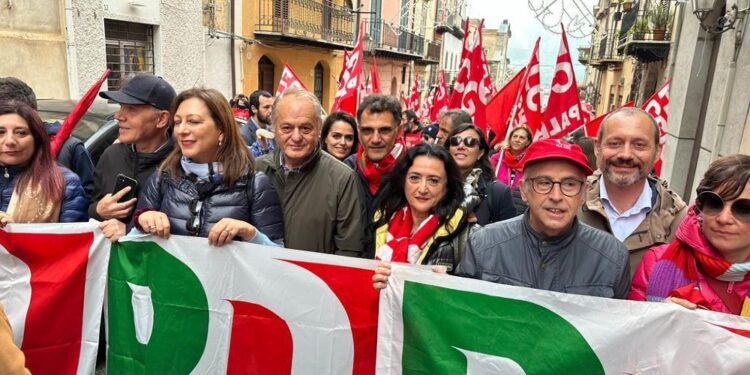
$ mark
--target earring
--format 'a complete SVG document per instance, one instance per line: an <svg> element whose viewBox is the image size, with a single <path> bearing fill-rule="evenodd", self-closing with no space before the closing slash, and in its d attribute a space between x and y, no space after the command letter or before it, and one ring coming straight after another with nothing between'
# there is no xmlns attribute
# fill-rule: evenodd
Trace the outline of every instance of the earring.
<svg viewBox="0 0 750 375"><path fill-rule="evenodd" d="M221 136L219 139L218 146L221 147L222 147L223 143L223 139Z"/></svg>

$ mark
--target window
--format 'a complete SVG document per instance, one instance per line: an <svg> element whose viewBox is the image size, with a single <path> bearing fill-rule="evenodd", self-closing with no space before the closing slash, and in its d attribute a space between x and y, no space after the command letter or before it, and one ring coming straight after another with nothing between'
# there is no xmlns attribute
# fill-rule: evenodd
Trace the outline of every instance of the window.
<svg viewBox="0 0 750 375"><path fill-rule="evenodd" d="M149 25L111 20L105 20L105 32L106 60L107 68L112 70L107 80L109 90L118 90L126 79L137 73L154 73L154 66L153 27Z"/></svg>
<svg viewBox="0 0 750 375"><path fill-rule="evenodd" d="M406 83L406 77L407 67L408 66L404 65L402 67L402 72L401 83L404 84Z"/></svg>
<svg viewBox="0 0 750 375"><path fill-rule="evenodd" d="M324 72L324 68L320 62L315 65L314 71L314 94L322 104L323 100L323 94Z"/></svg>
<svg viewBox="0 0 750 375"><path fill-rule="evenodd" d="M272 61L266 56L262 56L258 63L258 89L262 89L271 93L275 92L273 88L274 88L274 71L275 67Z"/></svg>

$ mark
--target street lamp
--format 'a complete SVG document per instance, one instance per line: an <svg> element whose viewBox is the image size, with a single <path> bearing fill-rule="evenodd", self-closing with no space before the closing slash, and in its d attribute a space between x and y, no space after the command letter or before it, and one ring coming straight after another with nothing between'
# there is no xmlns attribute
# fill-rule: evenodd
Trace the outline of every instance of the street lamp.
<svg viewBox="0 0 750 375"><path fill-rule="evenodd" d="M712 13L722 6L725 1L717 0L692 0L692 5L693 13L698 19L702 29L712 34L720 34L734 28L736 23L744 18L749 8L739 9L736 3L732 5L731 9L721 16L715 17L711 17Z"/></svg>

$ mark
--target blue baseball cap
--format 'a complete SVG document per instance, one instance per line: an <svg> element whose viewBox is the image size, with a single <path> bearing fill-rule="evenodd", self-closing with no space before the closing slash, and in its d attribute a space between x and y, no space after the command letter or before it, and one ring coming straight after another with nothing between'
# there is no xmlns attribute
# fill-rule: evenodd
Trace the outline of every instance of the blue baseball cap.
<svg viewBox="0 0 750 375"><path fill-rule="evenodd" d="M99 96L113 101L120 104L127 104L136 105L147 104L161 110L169 110L171 103L176 95L174 88L161 77L150 74L139 74L134 76L123 85L120 90L99 92Z"/></svg>

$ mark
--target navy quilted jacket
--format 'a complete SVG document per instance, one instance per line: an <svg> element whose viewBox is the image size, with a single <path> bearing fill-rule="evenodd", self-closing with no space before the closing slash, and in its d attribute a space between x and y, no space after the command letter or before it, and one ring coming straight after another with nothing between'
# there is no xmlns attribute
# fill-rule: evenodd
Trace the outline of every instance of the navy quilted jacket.
<svg viewBox="0 0 750 375"><path fill-rule="evenodd" d="M64 193L58 222L85 222L89 219L87 211L88 205L88 199L87 199L79 177L69 169L58 165L62 173L64 180ZM14 166L5 167L0 165L0 211L6 212L16 183L18 174L23 170Z"/></svg>
<svg viewBox="0 0 750 375"><path fill-rule="evenodd" d="M232 186L220 185L203 200L199 215L199 236L207 237L211 227L223 218L231 218L248 222L273 241L283 240L283 215L278 196L266 175L256 171L254 177L244 176ZM196 200L199 195L194 182L184 175L174 178L166 171L159 174L158 169L149 179L139 196L137 209L152 208L165 213L169 218L172 235L194 235L186 229L186 223L193 217L190 207L191 201Z"/></svg>

